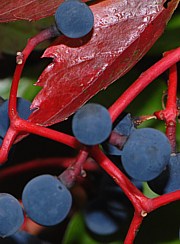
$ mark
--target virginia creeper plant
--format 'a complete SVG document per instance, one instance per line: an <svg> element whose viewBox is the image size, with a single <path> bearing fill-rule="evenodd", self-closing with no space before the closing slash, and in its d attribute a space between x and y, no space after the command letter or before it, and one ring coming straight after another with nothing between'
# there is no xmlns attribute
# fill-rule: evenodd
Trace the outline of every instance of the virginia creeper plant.
<svg viewBox="0 0 180 244"><path fill-rule="evenodd" d="M0 164L6 164L11 147L29 134L33 134L62 143L77 151L77 156L70 158L57 158L50 162L49 159L38 160L3 169L0 173L1 179L13 175L26 173L30 170L48 167L52 164L65 169L58 177L69 189L79 181L83 184L89 172L95 172L102 168L119 186L130 201L134 209L134 215L124 241L125 244L133 243L144 218L152 212L159 208L172 202L180 200L180 190L152 198L146 196L132 184L128 178L107 156L99 145L91 146L86 146L80 143L76 138L71 135L57 131L47 127L66 119L93 96L129 71L144 55L163 32L167 22L170 18L179 1L174 0L168 1L158 1L149 6L149 1L130 1L127 8L124 1L108 1L93 1L90 5L95 18L94 30L83 38L75 40L60 36L47 48L43 56L53 58L53 62L44 70L36 84L43 88L34 99L32 105L33 112L27 121L20 118L17 111L17 95L20 79L27 59L38 44L55 37L54 27L47 28L28 40L27 44L23 51L17 51L16 62L16 67L13 78L10 92L8 113L10 121L10 126L3 140L0 150ZM117 120L131 102L152 82L163 73L168 70L169 74L167 85L167 98L163 109L146 116L139 116L138 123L142 123L147 120L153 118L164 121L167 136L171 146L172 153L177 153L176 138L176 124L179 111L177 104L177 95L178 77L177 64L180 59L180 47L163 53L163 57L140 75L108 109L113 123ZM57 6L44 7L38 17L29 12L28 20L42 18L53 14L56 8L63 1L55 1ZM113 145L121 147L126 139L112 132L108 140ZM10 17L7 12L2 17L2 22L16 20L17 12ZM119 37L126 24L129 28L134 24L135 28ZM139 9L136 14L137 20L131 12L138 3ZM41 4L37 4L36 9L42 8ZM13 11L13 0L9 8ZM19 19L26 18L21 14ZM147 7L145 15L142 11ZM26 222L23 228L27 229ZM140 31L136 34L138 26ZM131 18L133 22L128 23Z"/></svg>

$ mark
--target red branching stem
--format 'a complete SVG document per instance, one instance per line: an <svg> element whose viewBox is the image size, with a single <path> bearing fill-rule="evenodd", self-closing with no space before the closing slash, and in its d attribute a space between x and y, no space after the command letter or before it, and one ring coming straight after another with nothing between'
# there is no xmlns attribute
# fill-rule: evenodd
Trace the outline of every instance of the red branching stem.
<svg viewBox="0 0 180 244"><path fill-rule="evenodd" d="M10 92L9 107L9 113L10 121L16 115L17 115L16 105L17 101L16 101L18 86L20 79L25 63L27 59L30 54L38 44L53 37L53 27L49 27L51 28L46 29L39 33L35 36L29 39L27 44L25 48L22 52L17 52L17 56L16 60L17 64L14 74L11 88Z"/></svg>
<svg viewBox="0 0 180 244"><path fill-rule="evenodd" d="M72 157L68 158L64 157L59 157L55 158L46 158L36 159L13 166L2 169L1 170L1 174L0 181L7 180L8 178L13 176L13 177L30 172L34 170L34 169L38 170L39 169L45 169L54 168L65 169L75 162L76 158L77 157ZM83 169L89 171L96 171L99 169L98 166L92 158L87 158L87 159L84 164Z"/></svg>
<svg viewBox="0 0 180 244"><path fill-rule="evenodd" d="M155 114L157 118L165 121L166 125L166 134L169 139L171 145L172 151L172 152L176 152L176 118L178 114L177 103L177 79L178 81L177 74L177 68L175 63L174 65L170 67L169 74L168 88L167 101L165 109L157 112L155 112Z"/></svg>
<svg viewBox="0 0 180 244"><path fill-rule="evenodd" d="M90 149L90 153L91 155L100 166L106 171L121 188L126 195L129 199L138 213L141 215L142 211L147 212L146 202L148 201L148 198L143 195L141 191L139 191L127 177L112 163L110 159L106 157L103 153L98 147L99 146L95 146Z"/></svg>
<svg viewBox="0 0 180 244"><path fill-rule="evenodd" d="M3 140L3 142L0 149L0 164L2 164L6 162L8 158L8 154L14 141L18 134L17 131L10 127L7 132Z"/></svg>
<svg viewBox="0 0 180 244"><path fill-rule="evenodd" d="M180 190L177 190L177 191L165 194L161 196L151 199L152 200L151 211L152 211L158 208L174 201L180 200Z"/></svg>
<svg viewBox="0 0 180 244"><path fill-rule="evenodd" d="M13 126L16 131L22 132L26 132L34 134L51 139L58 142L62 143L71 147L75 149L80 149L82 146L74 137L61 132L56 131L49 128L46 128L42 126L38 125L32 123L27 121L20 118L16 118L11 125L12 126Z"/></svg>
<svg viewBox="0 0 180 244"><path fill-rule="evenodd" d="M65 186L66 184L66 187L71 188L74 184L77 178L77 177L82 176L82 177L86 176L85 172L83 168L84 165L86 161L88 156L88 152L86 148L82 149L84 150L80 150L76 160L61 174L60 174L58 178L62 181Z"/></svg>
<svg viewBox="0 0 180 244"><path fill-rule="evenodd" d="M144 89L155 79L166 70L176 63L180 60L180 47L178 48L173 50L160 60L143 73L140 76L116 101L109 109L110 114L113 122L114 122L123 111L140 93Z"/></svg>
<svg viewBox="0 0 180 244"><path fill-rule="evenodd" d="M17 66L15 71L10 93L9 108L10 127L7 132L0 150L0 163L4 162L7 158L7 155L14 141L18 140L17 136L23 133L30 133L45 137L69 146L80 151L75 161L67 159L69 164L67 169L58 177L64 182L67 187L71 187L78 176L83 176L86 161L87 163L89 155L108 173L121 188L132 204L135 210L134 216L124 243L129 244L133 243L135 237L144 217L150 212L173 201L180 200L180 190L175 192L171 193L152 199L147 198L141 191L136 188L133 184L119 169L100 149L98 146L89 147L87 148L80 143L72 136L38 125L32 123L19 118L16 107L18 86L22 71L26 61L29 55L36 46L43 41L53 37L52 28L43 31L28 41L27 45L23 51L17 53ZM170 67L170 72L168 88L168 97L166 107L163 111L167 127L166 132L170 140L173 151L175 150L175 134L176 126L175 119L177 115L176 99L177 85L177 72L175 64L180 60L180 48L179 48L167 53L162 59L152 66L139 77L120 97L109 109L109 110L113 123L125 108L132 102L141 91L145 88L156 78ZM20 165L10 169L1 172L1 177L3 175L17 174L33 168L43 167L40 162L33 165L31 161L29 164ZM112 133L110 139L116 146L121 146L122 141L116 137L116 135ZM58 166L63 167L64 163L58 163ZM48 166L52 163L48 162Z"/></svg>
<svg viewBox="0 0 180 244"><path fill-rule="evenodd" d="M131 244L133 243L139 228L143 220L143 217L138 214L135 211L133 218L131 222L131 224L128 230L128 232L124 241L124 244Z"/></svg>

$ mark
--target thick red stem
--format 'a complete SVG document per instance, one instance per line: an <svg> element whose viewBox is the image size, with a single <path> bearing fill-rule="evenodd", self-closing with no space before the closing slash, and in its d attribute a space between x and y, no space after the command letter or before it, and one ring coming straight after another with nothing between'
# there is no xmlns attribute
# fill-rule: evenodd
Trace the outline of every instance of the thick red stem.
<svg viewBox="0 0 180 244"><path fill-rule="evenodd" d="M130 226L128 230L128 232L124 241L124 244L133 244L134 242L134 240L135 238L139 228L143 220L143 217L138 214L135 212Z"/></svg>
<svg viewBox="0 0 180 244"><path fill-rule="evenodd" d="M166 205L174 201L180 200L180 190L177 190L177 191L165 194L161 196L157 197L153 199L151 199L152 203L151 207L151 211L153 211L158 208L162 206Z"/></svg>
<svg viewBox="0 0 180 244"><path fill-rule="evenodd" d="M62 143L71 147L75 149L80 149L82 146L83 148L82 144L77 141L74 137L61 132L56 131L49 128L46 128L32 123L27 121L20 118L15 118L17 119L13 120L12 125L15 130L21 132L25 132L34 134L51 139L58 142Z"/></svg>
<svg viewBox="0 0 180 244"><path fill-rule="evenodd" d="M142 91L155 79L166 70L176 63L180 60L180 47L169 53L159 61L156 63L143 73L140 76L116 101L109 109L109 110L113 123L118 117L124 110L140 93Z"/></svg>
<svg viewBox="0 0 180 244"><path fill-rule="evenodd" d="M166 125L166 134L169 139L171 145L172 151L172 152L176 152L176 118L178 114L177 101L177 80L178 82L177 73L177 68L175 63L174 65L170 67L169 73L168 90L166 107L165 109L157 112L155 112L155 114L157 118L165 121Z"/></svg>
<svg viewBox="0 0 180 244"><path fill-rule="evenodd" d="M90 153L97 163L106 171L121 188L126 195L129 199L133 205L134 207L141 216L142 211L147 212L146 205L145 203L149 200L142 194L142 192L138 190L128 178L112 163L110 159L106 157L103 153L98 147L99 146L95 146L90 149Z"/></svg>
<svg viewBox="0 0 180 244"><path fill-rule="evenodd" d="M3 140L3 142L0 148L0 164L2 164L6 162L8 158L8 154L12 146L14 141L18 134L18 132L12 128L10 127L7 132Z"/></svg>
<svg viewBox="0 0 180 244"><path fill-rule="evenodd" d="M31 39L30 39L26 47L23 52L18 53L17 60L17 65L14 76L10 94L9 109L9 115L11 123L10 127L5 137L0 153L0 161L5 159L10 148L17 135L23 132L36 134L65 144L73 148L81 150L75 163L73 164L73 177L79 175L86 160L89 153L95 160L114 180L122 189L133 205L135 210L134 216L124 243L127 244L133 243L138 229L144 217L150 212L161 206L165 205L172 201L179 200L180 198L180 191L178 191L164 195L154 199L150 199L143 195L131 182L103 153L98 146L90 147L83 151L83 146L73 137L60 132L54 131L50 129L42 127L21 119L18 117L16 107L16 99L19 80L26 60L33 49L41 42L52 37L52 32L46 30ZM163 72L180 60L180 48L177 48L169 53L140 76L122 95L109 109L113 123L120 114L141 91ZM170 72L169 93L171 89L175 92L172 83L176 79L174 73L171 68ZM166 108L174 106L174 94L171 98L170 92ZM71 166L64 172L68 172L72 165ZM67 176L72 176L69 172ZM168 135L171 132L167 131Z"/></svg>
<svg viewBox="0 0 180 244"><path fill-rule="evenodd" d="M18 175L25 174L36 169L36 170L50 168L56 168L56 167L60 169L68 168L70 165L76 161L76 157L66 158L68 157L59 157L55 158L47 158L35 159L24 163L2 169L1 168L0 181L6 180L10 177L17 177ZM99 167L98 166L92 158L87 158L83 166L84 170L91 171L95 171L99 170Z"/></svg>
<svg viewBox="0 0 180 244"><path fill-rule="evenodd" d="M28 40L28 42L25 48L22 52L17 52L17 59L16 57L17 65L14 74L11 88L10 92L9 107L9 116L10 120L14 118L17 114L16 103L17 103L16 99L17 95L18 86L23 69L26 61L30 54L38 44L53 37L53 27L48 28L50 29L46 29L41 32L35 36Z"/></svg>

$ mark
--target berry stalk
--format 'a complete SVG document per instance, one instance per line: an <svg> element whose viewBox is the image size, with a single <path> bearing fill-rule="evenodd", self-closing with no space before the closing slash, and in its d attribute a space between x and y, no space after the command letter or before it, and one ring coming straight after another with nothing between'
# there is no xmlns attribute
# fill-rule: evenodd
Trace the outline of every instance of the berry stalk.
<svg viewBox="0 0 180 244"><path fill-rule="evenodd" d="M81 150L80 150L78 155L75 161L61 174L58 177L64 185L68 188L72 187L74 184L78 176L82 176L83 178L83 173L85 173L84 168L83 170L83 165L84 165L86 161L88 156L88 152L86 148L85 148Z"/></svg>
<svg viewBox="0 0 180 244"><path fill-rule="evenodd" d="M164 120L166 125L166 134L171 144L172 151L173 153L176 152L176 118L178 114L177 103L177 79L178 81L177 72L177 67L175 63L169 70L168 92L167 97L167 101L165 109L160 111L155 112L156 117L161 120Z"/></svg>
<svg viewBox="0 0 180 244"><path fill-rule="evenodd" d="M27 59L36 46L42 42L56 36L56 34L54 31L54 26L49 27L51 28L46 29L39 33L35 36L29 39L27 44L23 51L21 52L17 52L16 62L17 64L14 74L11 88L10 92L9 107L9 116L10 120L16 117L17 115L16 103L17 103L16 99L17 95L18 86L23 69Z"/></svg>
<svg viewBox="0 0 180 244"><path fill-rule="evenodd" d="M136 212L135 212L129 228L128 231L128 232L124 241L124 244L131 244L133 243L139 228L143 220L143 217L138 215Z"/></svg>

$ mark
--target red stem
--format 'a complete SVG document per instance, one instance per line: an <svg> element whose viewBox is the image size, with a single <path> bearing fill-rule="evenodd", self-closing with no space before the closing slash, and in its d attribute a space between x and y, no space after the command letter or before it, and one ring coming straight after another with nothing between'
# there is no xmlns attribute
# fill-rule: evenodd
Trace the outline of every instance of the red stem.
<svg viewBox="0 0 180 244"><path fill-rule="evenodd" d="M84 165L86 161L88 156L88 152L86 148L82 149L84 150L80 150L78 155L75 161L61 174L60 174L58 178L59 178L66 187L71 188L74 184L78 176L83 176L82 172L83 173L84 172L83 165Z"/></svg>
<svg viewBox="0 0 180 244"><path fill-rule="evenodd" d="M177 99L176 101L177 95L177 69L176 65L173 65L170 69L168 89L168 95L166 107L166 111L167 117L165 114L166 128L166 134L171 144L172 152L176 152L176 118L178 113L177 106Z"/></svg>
<svg viewBox="0 0 180 244"><path fill-rule="evenodd" d="M60 157L56 158L45 158L32 160L24 163L9 167L5 168L6 169L1 169L0 180L1 182L9 177L14 177L19 175L22 174L29 173L27 172L35 169L37 169L36 170L44 168L51 168L56 167L60 168L60 169L69 167L71 164L75 162L76 158L76 157L67 158L65 157ZM88 158L85 162L83 168L86 170L91 171L95 171L99 169L98 166L92 158Z"/></svg>
<svg viewBox="0 0 180 244"><path fill-rule="evenodd" d="M158 208L174 201L180 200L180 190L177 190L177 191L165 194L161 196L157 197L153 199L151 199L152 201L151 211L153 211Z"/></svg>
<svg viewBox="0 0 180 244"><path fill-rule="evenodd" d="M139 228L143 220L143 217L138 214L135 212L130 226L128 230L128 232L124 241L124 244L133 244L135 238Z"/></svg>
<svg viewBox="0 0 180 244"><path fill-rule="evenodd" d="M157 118L165 121L166 125L166 134L169 139L171 145L172 151L172 152L176 152L176 118L178 114L177 103L177 80L178 82L177 73L177 68L175 63L174 65L170 67L169 73L168 90L166 108L163 110L156 112L155 113L155 114Z"/></svg>
<svg viewBox="0 0 180 244"><path fill-rule="evenodd" d="M38 44L53 37L53 31L54 27L49 27L51 28L46 29L39 33L35 36L29 39L27 44L25 48L22 52L17 52L17 59L16 57L17 63L16 68L14 74L11 88L10 92L9 107L9 116L10 120L14 118L17 114L16 103L18 102L16 101L18 86L19 82L25 63L27 59L30 54Z"/></svg>
<svg viewBox="0 0 180 244"><path fill-rule="evenodd" d="M3 140L2 144L0 148L0 164L2 164L6 162L8 158L8 154L12 146L14 141L18 134L18 132L12 128L10 127L7 132Z"/></svg>
<svg viewBox="0 0 180 244"><path fill-rule="evenodd" d="M109 158L107 158L99 148L98 146L95 146L90 149L90 153L97 163L106 171L121 188L125 194L131 202L136 210L141 215L142 212L147 212L147 208L146 203L148 200L148 198L144 196L142 192L134 186L132 182L120 171L118 167L117 167L111 162Z"/></svg>
<svg viewBox="0 0 180 244"><path fill-rule="evenodd" d="M140 93L142 91L155 79L166 70L180 60L180 47L178 48L173 50L143 73L140 76L116 101L109 109L109 110L113 123L118 117L124 110Z"/></svg>
<svg viewBox="0 0 180 244"><path fill-rule="evenodd" d="M0 161L6 155L17 135L22 132L26 132L36 134L65 144L73 148L81 150L74 166L75 177L81 172L82 166L86 160L88 155L87 151L82 149L82 145L73 137L53 130L36 125L18 118L16 107L16 99L19 80L25 63L29 55L36 45L43 41L52 37L52 33L46 30L29 40L27 45L23 52L18 54L17 59L18 64L15 71L10 93L9 110L9 115L11 124L3 142L0 155ZM180 191L172 193L153 199L149 199L140 192L131 182L103 153L97 145L93 147L88 148L89 153L95 160L114 180L122 189L133 205L135 209L135 214L129 229L127 236L125 240L125 244L133 243L137 230L146 214L161 206L173 201L180 199ZM141 91L163 72L180 60L180 48L177 48L168 54L146 71L125 91L122 95L109 109L113 123L120 114ZM173 73L172 71L169 79L175 80ZM173 105L174 103L174 94L173 96ZM66 172L71 168L68 168ZM167 107L171 105L167 105Z"/></svg>
<svg viewBox="0 0 180 244"><path fill-rule="evenodd" d="M26 132L34 134L47 138L51 139L58 142L62 143L71 147L75 149L79 149L83 147L82 144L77 141L74 137L61 132L56 131L49 128L47 128L37 125L27 121L20 118L17 118L12 122L11 126L17 131L22 132Z"/></svg>

